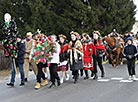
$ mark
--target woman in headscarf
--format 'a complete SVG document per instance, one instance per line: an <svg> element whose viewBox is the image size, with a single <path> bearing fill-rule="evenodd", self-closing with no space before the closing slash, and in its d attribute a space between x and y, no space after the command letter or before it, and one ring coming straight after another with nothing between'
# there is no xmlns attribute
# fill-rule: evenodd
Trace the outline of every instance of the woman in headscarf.
<svg viewBox="0 0 138 102"><path fill-rule="evenodd" d="M70 59L69 57L70 61L70 69L72 72L73 77L74 79L74 83L76 83L78 79L79 75L79 70L82 69L83 69L83 62L82 64L83 58L83 48L82 44L80 40L78 40L76 36L77 36L75 32L71 32L70 35L71 33L71 40L69 44L69 55Z"/></svg>

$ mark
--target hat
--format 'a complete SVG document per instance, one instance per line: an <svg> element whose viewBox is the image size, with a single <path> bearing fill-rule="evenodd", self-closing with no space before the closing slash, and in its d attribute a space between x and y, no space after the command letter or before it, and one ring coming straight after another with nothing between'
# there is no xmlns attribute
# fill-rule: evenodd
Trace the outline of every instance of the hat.
<svg viewBox="0 0 138 102"><path fill-rule="evenodd" d="M128 37L126 40L127 43L129 39L131 41L132 41L132 37Z"/></svg>
<svg viewBox="0 0 138 102"><path fill-rule="evenodd" d="M96 35L100 36L100 32L98 31L94 31L93 34L98 34Z"/></svg>
<svg viewBox="0 0 138 102"><path fill-rule="evenodd" d="M80 35L79 34L78 32L71 31L70 33L72 36L72 34L76 36Z"/></svg>
<svg viewBox="0 0 138 102"><path fill-rule="evenodd" d="M83 33L82 36L86 37L90 36L86 33Z"/></svg>
<svg viewBox="0 0 138 102"><path fill-rule="evenodd" d="M65 39L67 38L65 35L61 34L58 36L61 37Z"/></svg>
<svg viewBox="0 0 138 102"><path fill-rule="evenodd" d="M26 36L29 37L27 36L32 36L33 34L31 32L27 32Z"/></svg>
<svg viewBox="0 0 138 102"><path fill-rule="evenodd" d="M128 34L130 32L126 31L125 32L124 34Z"/></svg>

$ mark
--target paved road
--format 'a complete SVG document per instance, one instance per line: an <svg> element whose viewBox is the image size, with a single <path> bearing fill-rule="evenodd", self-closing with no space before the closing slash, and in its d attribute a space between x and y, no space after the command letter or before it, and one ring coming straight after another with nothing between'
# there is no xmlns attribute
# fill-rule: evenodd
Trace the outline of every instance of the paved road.
<svg viewBox="0 0 138 102"><path fill-rule="evenodd" d="M117 69L111 67L111 65L107 64L105 65L104 65L106 73L106 77L104 79L94 80L83 80L83 78L80 78L79 82L77 84L73 84L72 79L71 79L63 84L59 87L48 89L48 86L42 88L38 90L34 90L34 88L35 80L34 75L31 74L29 77L30 80L29 81L25 86L21 87L19 85L19 81L18 77L14 88L8 88L6 85L7 79L5 82L1 82L0 85L0 102L138 102L138 81L132 82L127 82L127 77L128 79L126 65L119 66ZM138 68L138 65L136 65L136 68Z"/></svg>

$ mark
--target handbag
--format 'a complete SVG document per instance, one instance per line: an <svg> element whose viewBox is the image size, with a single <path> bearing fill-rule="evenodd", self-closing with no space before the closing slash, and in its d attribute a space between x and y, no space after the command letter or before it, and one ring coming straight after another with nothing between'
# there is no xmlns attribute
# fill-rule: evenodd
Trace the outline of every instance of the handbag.
<svg viewBox="0 0 138 102"><path fill-rule="evenodd" d="M104 53L104 51L102 50L96 50L97 54L97 57L103 57Z"/></svg>

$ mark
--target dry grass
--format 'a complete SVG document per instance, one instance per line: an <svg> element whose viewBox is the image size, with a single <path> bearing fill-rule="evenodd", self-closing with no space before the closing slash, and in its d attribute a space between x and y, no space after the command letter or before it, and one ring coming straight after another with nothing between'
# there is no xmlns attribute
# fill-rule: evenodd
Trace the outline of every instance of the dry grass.
<svg viewBox="0 0 138 102"><path fill-rule="evenodd" d="M9 75L11 72L11 70L3 70L1 71L0 72L0 77L4 77Z"/></svg>

